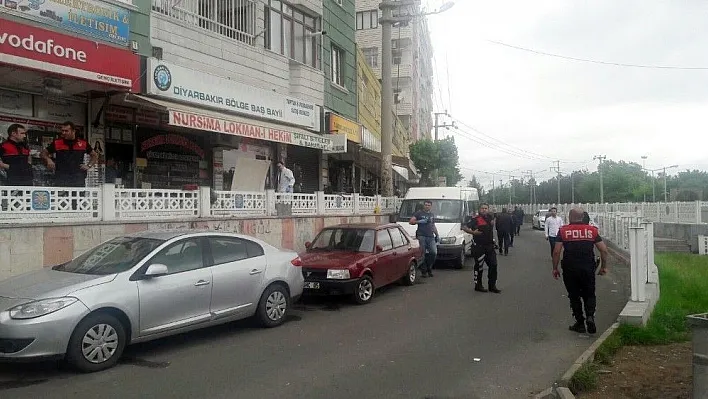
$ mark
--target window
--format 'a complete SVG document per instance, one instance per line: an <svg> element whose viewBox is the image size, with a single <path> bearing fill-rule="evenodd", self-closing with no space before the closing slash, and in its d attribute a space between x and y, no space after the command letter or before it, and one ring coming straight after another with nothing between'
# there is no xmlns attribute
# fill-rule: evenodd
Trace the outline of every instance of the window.
<svg viewBox="0 0 708 399"><path fill-rule="evenodd" d="M202 247L198 239L186 239L177 242L169 246L156 255L148 264L162 264L167 265L168 273L173 274L198 269L203 267L203 258Z"/></svg>
<svg viewBox="0 0 708 399"><path fill-rule="evenodd" d="M319 64L318 50L320 46L320 36L314 34L319 30L320 20L296 9L284 2L276 0L270 0L265 7L265 26L266 30L265 43L266 48L309 66L317 68Z"/></svg>
<svg viewBox="0 0 708 399"><path fill-rule="evenodd" d="M365 60L368 65L373 68L377 68L378 66L378 47L372 47L368 48L363 48L362 51L364 55Z"/></svg>
<svg viewBox="0 0 708 399"><path fill-rule="evenodd" d="M199 0L198 6L199 26L206 29L239 41L252 42L255 23L255 6L252 1L244 0Z"/></svg>
<svg viewBox="0 0 708 399"><path fill-rule="evenodd" d="M310 248L312 250L323 250L332 251L337 250L363 252L373 252L374 244L374 230L343 228L332 228L322 230L315 239Z"/></svg>
<svg viewBox="0 0 708 399"><path fill-rule="evenodd" d="M393 91L394 97L394 103L397 104L401 102L402 98L401 93L401 89L397 88L396 87Z"/></svg>
<svg viewBox="0 0 708 399"><path fill-rule="evenodd" d="M389 231L391 235L393 247L396 248L404 246L406 243L398 228L391 228L393 229L389 229Z"/></svg>
<svg viewBox="0 0 708 399"><path fill-rule="evenodd" d="M401 64L402 58L402 50L398 49L393 49L392 52L392 62L394 65L398 65Z"/></svg>
<svg viewBox="0 0 708 399"><path fill-rule="evenodd" d="M331 51L331 78L332 82L341 87L344 87L344 73L343 69L344 61L344 51L336 46L332 46Z"/></svg>
<svg viewBox="0 0 708 399"><path fill-rule="evenodd" d="M356 29L358 30L373 29L378 28L378 10L367 10L369 11L357 12L356 15Z"/></svg>
<svg viewBox="0 0 708 399"><path fill-rule="evenodd" d="M262 256L264 252L260 245L251 241L237 238L227 237L210 237L209 240L211 248L212 257L215 265L233 262L252 257Z"/></svg>
<svg viewBox="0 0 708 399"><path fill-rule="evenodd" d="M389 250L393 248L393 245L390 234L389 234L388 230L381 230L377 231L377 245L381 246L382 247L384 251Z"/></svg>

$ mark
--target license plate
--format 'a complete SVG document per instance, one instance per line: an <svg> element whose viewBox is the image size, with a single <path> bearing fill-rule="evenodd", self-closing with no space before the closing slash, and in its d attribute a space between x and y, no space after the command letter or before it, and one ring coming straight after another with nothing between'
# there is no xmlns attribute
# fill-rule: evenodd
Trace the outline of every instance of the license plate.
<svg viewBox="0 0 708 399"><path fill-rule="evenodd" d="M320 283L318 282L305 282L304 287L304 288L309 289L319 289L320 287Z"/></svg>

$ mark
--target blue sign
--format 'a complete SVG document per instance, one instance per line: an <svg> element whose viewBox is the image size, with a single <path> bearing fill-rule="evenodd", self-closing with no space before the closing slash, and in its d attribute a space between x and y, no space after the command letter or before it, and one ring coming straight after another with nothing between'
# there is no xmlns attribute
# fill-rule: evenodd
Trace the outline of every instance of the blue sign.
<svg viewBox="0 0 708 399"><path fill-rule="evenodd" d="M130 11L111 4L94 0L0 0L0 13L6 11L20 17L55 26L97 39L122 45L127 46L129 42L130 32Z"/></svg>
<svg viewBox="0 0 708 399"><path fill-rule="evenodd" d="M240 209L244 208L244 195L242 194L236 194L235 197L235 207L236 209Z"/></svg>
<svg viewBox="0 0 708 399"><path fill-rule="evenodd" d="M31 206L32 210L39 211L45 211L50 210L51 202L51 195L49 191L45 190L35 190L31 192Z"/></svg>

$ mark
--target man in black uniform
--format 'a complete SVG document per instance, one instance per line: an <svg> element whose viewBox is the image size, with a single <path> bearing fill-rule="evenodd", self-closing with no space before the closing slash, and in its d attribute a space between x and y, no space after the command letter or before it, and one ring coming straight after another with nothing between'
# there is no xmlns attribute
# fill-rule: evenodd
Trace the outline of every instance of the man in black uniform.
<svg viewBox="0 0 708 399"><path fill-rule="evenodd" d="M23 125L15 124L11 124L7 131L9 138L0 145L0 169L6 170L7 176L7 184L11 186L33 186L33 173L31 165L30 152L26 140L26 130Z"/></svg>
<svg viewBox="0 0 708 399"><path fill-rule="evenodd" d="M74 123L67 121L61 125L61 138L54 140L46 149L42 151L42 156L49 170L55 170L55 185L59 187L84 187L87 173L90 167L96 164L98 158L97 153L93 150L88 142L76 136L76 128ZM84 162L84 154L90 155L90 160L87 166ZM54 155L54 160L50 159L50 155Z"/></svg>
<svg viewBox="0 0 708 399"><path fill-rule="evenodd" d="M567 290L571 309L576 323L568 328L572 331L583 333L588 332L592 334L596 333L595 314L596 306L595 283L595 274L596 262L594 252L596 246L600 252L601 258L601 267L598 275L604 275L606 271L608 252L607 248L595 226L583 223L583 209L573 208L569 213L569 224L561 227L559 231L553 253L553 276L556 280L561 276L558 267L563 253L562 266L563 271L562 275L564 284Z"/></svg>
<svg viewBox="0 0 708 399"><path fill-rule="evenodd" d="M485 203L480 205L479 214L468 222L467 225L462 227L462 230L472 235L475 243L473 250L475 261L474 271L475 277L475 291L484 292L502 293L496 286L497 276L497 260L493 235L492 217L489 213L489 205ZM482 283L483 275L482 262L477 260L483 255L489 269L488 280L488 290L483 287Z"/></svg>
<svg viewBox="0 0 708 399"><path fill-rule="evenodd" d="M508 255L509 247L513 244L514 223L512 215L507 210L507 208L502 208L501 214L498 214L495 221L499 248L499 254Z"/></svg>

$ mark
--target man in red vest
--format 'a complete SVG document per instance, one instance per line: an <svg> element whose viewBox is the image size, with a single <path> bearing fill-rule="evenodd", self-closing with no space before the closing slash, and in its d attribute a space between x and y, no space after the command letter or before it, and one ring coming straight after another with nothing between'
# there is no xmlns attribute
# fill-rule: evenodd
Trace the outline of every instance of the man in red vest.
<svg viewBox="0 0 708 399"><path fill-rule="evenodd" d="M7 140L0 144L0 169L6 170L7 178L7 184L11 186L33 186L33 172L31 164L30 151L26 141L26 131L25 127L19 124L11 124L7 130L8 136Z"/></svg>
<svg viewBox="0 0 708 399"><path fill-rule="evenodd" d="M87 141L77 137L74 123L67 121L61 125L61 138L54 140L46 149L42 151L42 157L50 170L55 170L55 186L62 187L84 187L87 173L90 167L97 163L98 156ZM90 156L90 161L86 164L83 157L87 154ZM50 156L54 157L53 161Z"/></svg>

